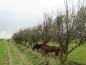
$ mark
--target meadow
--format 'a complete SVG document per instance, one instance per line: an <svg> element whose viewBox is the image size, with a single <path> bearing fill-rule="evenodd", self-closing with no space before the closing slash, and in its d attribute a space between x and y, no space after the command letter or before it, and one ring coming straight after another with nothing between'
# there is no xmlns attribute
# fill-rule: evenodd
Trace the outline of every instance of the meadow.
<svg viewBox="0 0 86 65"><path fill-rule="evenodd" d="M48 65L46 64L53 65L60 65L60 63L58 59L58 57L57 59L54 55L50 54L50 56L46 57L47 56L43 56L41 52L34 51L33 52L31 48L27 49L24 47L23 46L21 47L17 44L16 44L13 42L9 42L9 43L6 41L0 41L0 65ZM67 62L73 61L78 63L85 64L86 64L86 45L84 45L86 44L82 45L76 49L70 54L69 53L68 60ZM74 44L71 44L70 47L71 48ZM52 45L51 42L50 45ZM55 45L57 44L52 44Z"/></svg>

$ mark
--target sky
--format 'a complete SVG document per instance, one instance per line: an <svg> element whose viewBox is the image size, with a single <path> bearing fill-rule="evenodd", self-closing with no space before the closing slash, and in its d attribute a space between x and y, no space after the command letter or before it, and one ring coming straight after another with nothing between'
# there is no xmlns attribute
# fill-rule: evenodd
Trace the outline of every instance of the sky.
<svg viewBox="0 0 86 65"><path fill-rule="evenodd" d="M0 38L10 38L13 34L14 33L20 30L21 29L32 27L37 26L39 24L43 23L43 19L44 13L46 13L52 15L56 15L57 10L61 11L59 10L62 10L62 12L65 8L64 4L64 0L0 0ZM73 0L74 3L76 0Z"/></svg>

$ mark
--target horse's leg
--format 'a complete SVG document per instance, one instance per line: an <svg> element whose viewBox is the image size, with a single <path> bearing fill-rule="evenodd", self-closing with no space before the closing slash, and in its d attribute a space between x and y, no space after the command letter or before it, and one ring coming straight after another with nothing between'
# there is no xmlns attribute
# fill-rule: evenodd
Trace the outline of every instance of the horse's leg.
<svg viewBox="0 0 86 65"><path fill-rule="evenodd" d="M57 51L56 54L58 57L58 59L60 59L59 56L59 51Z"/></svg>
<svg viewBox="0 0 86 65"><path fill-rule="evenodd" d="M48 52L46 50L45 55L47 58L48 56Z"/></svg>
<svg viewBox="0 0 86 65"><path fill-rule="evenodd" d="M58 54L58 52L55 52L55 58L57 58Z"/></svg>
<svg viewBox="0 0 86 65"><path fill-rule="evenodd" d="M44 49L43 54L45 57L47 54L47 53Z"/></svg>
<svg viewBox="0 0 86 65"><path fill-rule="evenodd" d="M47 54L46 50L45 52L44 50L44 56L48 55Z"/></svg>
<svg viewBox="0 0 86 65"><path fill-rule="evenodd" d="M58 59L60 59L60 51L58 51Z"/></svg>
<svg viewBox="0 0 86 65"><path fill-rule="evenodd" d="M45 55L45 52L42 48L42 53L43 51L42 55Z"/></svg>
<svg viewBox="0 0 86 65"><path fill-rule="evenodd" d="M55 55L58 56L58 52L55 52Z"/></svg>

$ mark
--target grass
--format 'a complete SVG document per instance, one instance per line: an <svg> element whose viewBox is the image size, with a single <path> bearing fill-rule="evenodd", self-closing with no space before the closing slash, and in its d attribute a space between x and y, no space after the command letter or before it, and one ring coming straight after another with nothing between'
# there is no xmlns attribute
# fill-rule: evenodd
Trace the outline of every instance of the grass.
<svg viewBox="0 0 86 65"><path fill-rule="evenodd" d="M18 56L16 52L15 47L11 44L9 44L10 48L10 52L12 57L12 61L13 65L21 64L19 62Z"/></svg>
<svg viewBox="0 0 86 65"><path fill-rule="evenodd" d="M7 44L4 43L6 42L0 42L0 65L9 65L9 60L8 62L9 56L8 58L8 53L7 50L8 52L7 48Z"/></svg>
<svg viewBox="0 0 86 65"><path fill-rule="evenodd" d="M18 47L18 45L16 45L19 50L26 56L27 56L28 59L30 63L32 63L34 65L47 65L45 64L49 62L50 65L59 65L59 60L54 57L50 57L52 56L48 57L44 56L40 53L36 52L31 51L33 50L26 52L26 50L23 46L22 48Z"/></svg>
<svg viewBox="0 0 86 65"><path fill-rule="evenodd" d="M50 64L51 65L59 65L59 61L57 58L56 60L54 56L52 56L46 57L42 55L42 54L37 52L33 52L31 49L31 51L27 51L27 49L23 47L21 49L18 45L14 45L14 42L13 44L7 44L9 43L7 42L3 42L5 41L1 42L0 43L0 65L10 65L9 60L10 59L8 53L8 45L9 45L10 49L9 47L12 59L12 64L15 65L21 65L19 61L20 60L22 60L19 56L18 52L17 54L17 49L20 53L21 55L22 53L22 57L23 55L26 62L27 60L27 65L45 65L48 61ZM71 53L69 54L68 59L68 63L70 61L74 61L82 64L86 64L86 45L83 45L77 48ZM71 44L70 47L71 48L75 45L73 44ZM48 44L52 45L56 45L57 44L52 44L51 42ZM19 57L19 59L17 58ZM34 54L35 53L37 54Z"/></svg>
<svg viewBox="0 0 86 65"><path fill-rule="evenodd" d="M82 45L74 50L68 57L69 62L70 61L74 61L82 64L86 64L86 45L84 45L86 44Z"/></svg>
<svg viewBox="0 0 86 65"><path fill-rule="evenodd" d="M17 47L23 55L25 55L30 63L32 63L32 65L43 65L39 63L41 62L39 61L40 59L36 56L34 55L30 52L25 52L28 51L24 48L21 48L17 45L16 44Z"/></svg>
<svg viewBox="0 0 86 65"><path fill-rule="evenodd" d="M81 64L86 64L86 43L85 45L86 41L84 44L79 47L78 47L68 55L68 61L67 62L73 61ZM72 42L69 47L69 49L70 49L76 45L77 44L73 44L73 42ZM52 45L59 46L56 44L51 44L54 42L50 42L47 44Z"/></svg>

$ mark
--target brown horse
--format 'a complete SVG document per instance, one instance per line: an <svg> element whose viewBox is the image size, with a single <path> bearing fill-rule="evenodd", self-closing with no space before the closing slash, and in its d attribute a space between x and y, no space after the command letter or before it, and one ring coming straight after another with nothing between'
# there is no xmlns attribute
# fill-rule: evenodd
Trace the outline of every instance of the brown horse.
<svg viewBox="0 0 86 65"><path fill-rule="evenodd" d="M47 54L49 52L54 52L57 57L58 55L59 50L60 52L60 47L52 46L44 45L40 48L42 48L44 54Z"/></svg>
<svg viewBox="0 0 86 65"><path fill-rule="evenodd" d="M35 50L39 51L37 50L41 49L43 52L43 53L47 55L48 52L54 52L57 57L58 55L59 50L60 52L60 47L52 46L47 45L43 44L35 44L32 49Z"/></svg>

